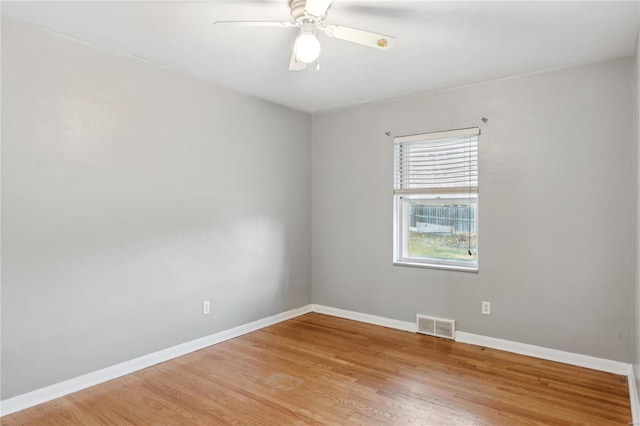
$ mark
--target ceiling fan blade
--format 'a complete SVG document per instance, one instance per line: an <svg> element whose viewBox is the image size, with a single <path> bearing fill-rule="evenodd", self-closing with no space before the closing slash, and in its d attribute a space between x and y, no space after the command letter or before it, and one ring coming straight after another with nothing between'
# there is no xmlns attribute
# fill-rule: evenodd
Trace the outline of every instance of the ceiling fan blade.
<svg viewBox="0 0 640 426"><path fill-rule="evenodd" d="M295 54L295 50L293 50L292 53L289 68L290 71L298 71L306 69L307 65L307 64L301 61L297 58Z"/></svg>
<svg viewBox="0 0 640 426"><path fill-rule="evenodd" d="M284 22L280 22L272 21L274 22L266 21L214 21L212 25L230 25L246 27L282 27L280 28L298 27L295 23L283 21Z"/></svg>
<svg viewBox="0 0 640 426"><path fill-rule="evenodd" d="M324 31L328 36L356 43L373 48L384 50L389 50L395 45L395 38L390 36L370 32L343 26L330 25L320 29Z"/></svg>
<svg viewBox="0 0 640 426"><path fill-rule="evenodd" d="M324 17L328 9L332 2L332 0L306 0L305 9L305 13L312 16L319 18Z"/></svg>

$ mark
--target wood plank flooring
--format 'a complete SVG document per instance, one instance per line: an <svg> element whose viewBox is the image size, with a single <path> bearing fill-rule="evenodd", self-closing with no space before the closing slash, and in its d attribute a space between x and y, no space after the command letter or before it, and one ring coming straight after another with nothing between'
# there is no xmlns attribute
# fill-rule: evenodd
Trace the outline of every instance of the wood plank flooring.
<svg viewBox="0 0 640 426"><path fill-rule="evenodd" d="M237 338L3 418L2 425L211 425L238 424L277 425L560 425L580 424L595 425L626 425L632 421L626 377L406 332L311 313Z"/></svg>

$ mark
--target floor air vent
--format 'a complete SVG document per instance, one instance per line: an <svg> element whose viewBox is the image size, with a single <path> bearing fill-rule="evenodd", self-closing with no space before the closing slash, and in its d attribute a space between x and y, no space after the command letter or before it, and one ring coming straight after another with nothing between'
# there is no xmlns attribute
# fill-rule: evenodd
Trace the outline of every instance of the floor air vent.
<svg viewBox="0 0 640 426"><path fill-rule="evenodd" d="M417 332L424 334L451 339L455 339L455 320L443 319L417 314Z"/></svg>

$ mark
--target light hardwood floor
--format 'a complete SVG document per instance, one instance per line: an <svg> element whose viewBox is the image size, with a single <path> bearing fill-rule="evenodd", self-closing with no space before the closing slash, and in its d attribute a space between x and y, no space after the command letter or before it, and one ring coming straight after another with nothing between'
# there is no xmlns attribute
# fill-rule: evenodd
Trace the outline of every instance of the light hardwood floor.
<svg viewBox="0 0 640 426"><path fill-rule="evenodd" d="M482 424L499 425L544 424L628 425L631 417L626 377L406 332L310 313L18 413L2 418L2 425L201 425L246 424L273 425L459 425Z"/></svg>

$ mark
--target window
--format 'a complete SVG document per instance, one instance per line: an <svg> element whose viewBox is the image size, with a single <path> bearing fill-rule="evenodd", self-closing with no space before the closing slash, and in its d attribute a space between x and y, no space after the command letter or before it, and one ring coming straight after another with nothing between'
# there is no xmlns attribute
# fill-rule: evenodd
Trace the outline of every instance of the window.
<svg viewBox="0 0 640 426"><path fill-rule="evenodd" d="M479 128L464 129L399 137L394 138L394 264L471 271L477 271L478 267L478 148Z"/></svg>

